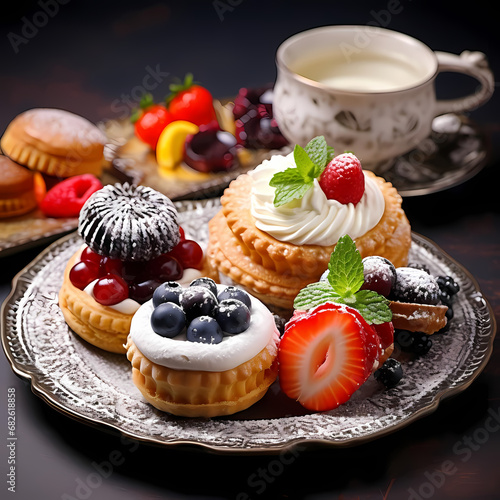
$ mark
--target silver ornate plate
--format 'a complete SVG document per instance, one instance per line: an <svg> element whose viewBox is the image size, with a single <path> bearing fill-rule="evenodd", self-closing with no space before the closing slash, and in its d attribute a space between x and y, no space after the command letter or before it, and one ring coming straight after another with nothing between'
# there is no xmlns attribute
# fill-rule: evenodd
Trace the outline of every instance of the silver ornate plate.
<svg viewBox="0 0 500 500"><path fill-rule="evenodd" d="M33 391L53 407L78 420L118 430L125 435L152 443L170 446L188 444L219 452L256 453L277 453L295 445L320 444L335 446L355 445L395 431L436 409L441 399L457 393L469 386L485 366L491 353L496 327L491 307L481 293L475 280L466 270L427 239L414 233L410 261L425 264L432 273L452 275L462 288L454 303L455 316L448 333L433 335L433 349L425 356L418 358L401 357L405 373L404 380L395 388L387 391L371 377L348 403L330 412L310 413L281 393L278 382L272 385L265 397L249 409L233 416L209 419L191 419L174 417L156 410L144 400L131 381L129 364L124 356L107 353L85 343L68 328L59 309L57 297L66 262L82 242L75 232L55 242L15 277L12 293L2 305L2 341L5 352L14 372L31 381ZM220 207L216 199L178 204L182 227L200 242L206 242L208 235L207 222Z"/></svg>

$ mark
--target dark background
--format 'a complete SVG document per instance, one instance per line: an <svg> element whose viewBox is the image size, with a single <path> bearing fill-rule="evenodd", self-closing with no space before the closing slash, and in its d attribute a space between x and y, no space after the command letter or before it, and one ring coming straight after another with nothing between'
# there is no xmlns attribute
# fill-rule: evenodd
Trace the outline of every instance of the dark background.
<svg viewBox="0 0 500 500"><path fill-rule="evenodd" d="M466 49L485 52L496 75L500 74L500 47L494 2L473 2L400 0L348 1L262 1L258 0L105 2L72 0L62 3L42 1L3 5L0 21L1 91L0 134L15 115L31 107L59 107L78 113L94 121L124 117L139 98L151 68L162 74L151 91L159 101L167 94L171 79L190 72L217 97L232 96L243 86L256 86L275 80L275 51L281 42L298 31L329 24L377 24L416 37L434 49L458 53ZM118 436L84 425L56 412L30 392L29 384L14 376L4 357L0 356L0 398L2 411L0 436L5 436L7 387L16 387L18 440L17 499L132 499L237 498L242 491L252 498L364 499L407 499L425 483L431 483L424 498L500 499L500 432L494 433L463 464L453 452L453 446L483 426L489 411L500 411L500 358L498 341L489 366L466 392L442 403L436 412L392 436L352 449L304 451L276 477L270 475L263 491L248 484L249 477L271 468L276 457L225 457L185 450L169 450L138 443L123 443ZM415 230L429 237L472 272L500 318L500 220L498 196L499 90L485 106L469 114L491 137L492 155L487 167L473 179L446 192L404 200L404 207ZM10 279L40 251L36 249L0 260L0 301L8 294ZM476 83L468 77L448 74L437 77L438 97L457 97L474 90ZM125 460L93 490L78 488L95 470L91 464L104 462L117 450ZM457 464L460 469L439 486L432 485L429 474L440 468L447 459ZM6 453L0 453L1 499L9 494L5 483ZM43 5L54 14L43 16Z"/></svg>

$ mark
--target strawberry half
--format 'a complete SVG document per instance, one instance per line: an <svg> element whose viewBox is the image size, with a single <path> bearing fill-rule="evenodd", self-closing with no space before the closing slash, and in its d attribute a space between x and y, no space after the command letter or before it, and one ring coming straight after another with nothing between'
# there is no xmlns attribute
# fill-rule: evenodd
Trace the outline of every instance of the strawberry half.
<svg viewBox="0 0 500 500"><path fill-rule="evenodd" d="M285 332L280 342L278 357L279 361L279 377L281 389L289 397L296 400L305 408L315 411L331 410L348 401L354 392L366 381L381 353L380 340L374 329L370 327L357 311L346 306L327 302L307 312L294 315L285 328Z"/></svg>
<svg viewBox="0 0 500 500"><path fill-rule="evenodd" d="M333 158L324 170L319 179L320 186L327 198L336 200L343 204L353 203L355 206L361 199L365 190L365 180L361 164L358 158L353 153L344 153Z"/></svg>
<svg viewBox="0 0 500 500"><path fill-rule="evenodd" d="M380 339L382 348L385 349L391 345L394 341L394 327L392 321L372 326Z"/></svg>

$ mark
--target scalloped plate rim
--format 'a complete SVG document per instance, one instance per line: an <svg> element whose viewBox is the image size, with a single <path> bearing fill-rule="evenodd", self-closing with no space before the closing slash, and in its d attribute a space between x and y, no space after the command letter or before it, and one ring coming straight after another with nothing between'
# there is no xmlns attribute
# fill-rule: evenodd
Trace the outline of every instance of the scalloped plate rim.
<svg viewBox="0 0 500 500"><path fill-rule="evenodd" d="M201 450L224 454L275 454L284 452L300 445L340 448L354 446L366 443L393 433L430 414L436 410L442 400L455 395L467 389L481 373L490 359L493 349L493 344L497 328L494 312L487 298L482 294L478 283L471 273L430 239L412 231L412 236L422 240L430 245L445 258L461 269L470 281L485 303L491 323L488 347L480 363L471 375L453 387L442 389L434 395L430 404L417 410L406 418L393 424L387 425L368 434L339 441L315 438L293 438L285 443L269 444L261 447L239 448L200 442L187 439L177 439L166 441L145 436L123 429L118 425L101 419L79 414L76 410L69 409L61 402L56 400L51 392L42 386L37 377L38 370L17 364L8 346L6 331L6 312L23 276L38 262L55 247L74 237L75 231L57 240L45 249L13 278L11 291L4 301L0 310L2 347L13 372L22 378L30 381L32 392L54 409L67 416L77 421L97 428L101 430L111 430L116 431L126 437L138 440L146 443L170 447L181 446L194 446Z"/></svg>

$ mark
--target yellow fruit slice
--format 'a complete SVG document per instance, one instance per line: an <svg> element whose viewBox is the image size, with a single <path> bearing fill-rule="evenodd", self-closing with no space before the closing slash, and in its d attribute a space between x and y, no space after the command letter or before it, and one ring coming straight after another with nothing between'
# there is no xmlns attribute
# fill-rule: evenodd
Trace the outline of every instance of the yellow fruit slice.
<svg viewBox="0 0 500 500"><path fill-rule="evenodd" d="M193 123L183 120L176 120L167 125L160 135L156 148L156 159L159 166L166 169L174 169L180 164L183 158L184 145L187 135L198 133L199 127Z"/></svg>

